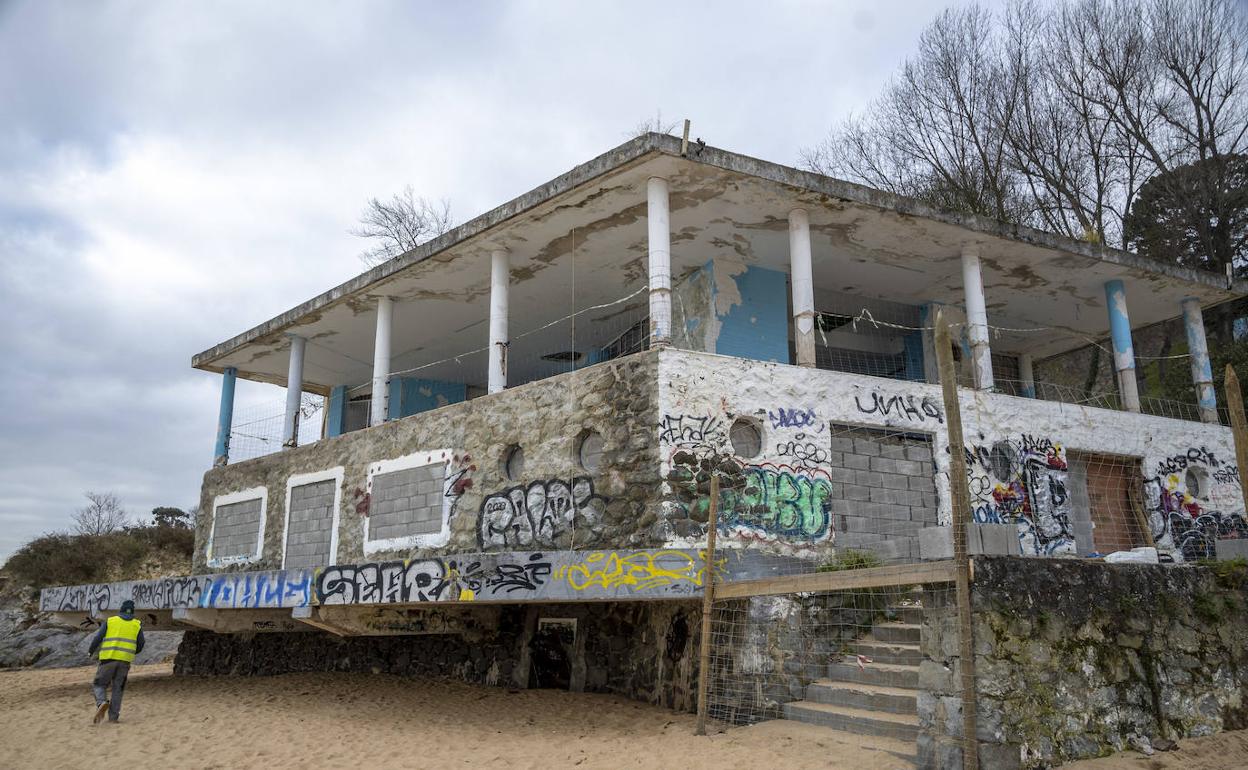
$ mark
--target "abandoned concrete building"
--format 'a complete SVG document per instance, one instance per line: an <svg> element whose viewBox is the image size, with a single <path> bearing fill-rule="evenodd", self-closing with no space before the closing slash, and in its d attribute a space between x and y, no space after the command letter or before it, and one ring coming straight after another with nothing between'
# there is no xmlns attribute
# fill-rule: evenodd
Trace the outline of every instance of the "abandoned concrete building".
<svg viewBox="0 0 1248 770"><path fill-rule="evenodd" d="M1243 711L1244 624L1175 608L1193 637L1178 650L1153 650L1165 697L1154 699L1157 677L1095 655L1061 690L1069 708L1035 707L1031 720L1009 721L1040 653L1025 664L993 651L1010 640L1041 645L1055 626L1115 639L1111 616L1089 621L1085 590L1143 576L1148 602L1171 590L1186 603L1207 579L1190 563L1236 551L1248 532L1232 434L1219 418L1201 310L1248 294L1248 284L1017 226L946 212L870 189L664 135L643 135L397 258L194 356L193 367L222 375L220 418L211 468L204 474L192 577L45 589L41 607L74 622L99 618L133 598L147 623L188 629L176 667L184 673L267 673L321 668L449 675L480 683L612 692L688 711L695 706L709 507L701 484L707 471L741 477L723 486L712 572L739 627L717 639L711 715L734 723L781 716L908 744L900 753L925 766L955 766L963 750L948 602L930 584L850 623L835 643L814 641L792 618L812 611L808 595L754 595L733 587L860 557L870 567L947 564L953 452L966 459L977 557L974 605L989 615L1018 598L1019 612L975 625L980 698L977 753L990 766L1017 766L1097 754L1137 732L1199 734L1233 726ZM1160 404L1139 395L1131 330L1183 317L1197 403ZM283 385L288 393L281 448L246 460L231 456L236 378ZM1107 338L1117 390L1093 405L1043 386L1045 369ZM933 330L938 315L954 329L964 447L950 447ZM1169 565L1109 565L1094 558L1147 546ZM316 440L307 440L306 394L322 398ZM1028 612L1050 618L1019 632Z"/></svg>

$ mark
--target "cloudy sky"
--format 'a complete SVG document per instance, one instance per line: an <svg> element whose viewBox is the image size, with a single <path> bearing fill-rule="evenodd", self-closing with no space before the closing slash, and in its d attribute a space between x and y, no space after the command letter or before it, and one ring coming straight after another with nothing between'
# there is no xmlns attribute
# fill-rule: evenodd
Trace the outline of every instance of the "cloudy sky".
<svg viewBox="0 0 1248 770"><path fill-rule="evenodd" d="M38 533L67 529L85 490L115 492L135 515L159 505L192 506L212 452L220 377L190 369L190 356L361 272L359 240L348 234L368 196L387 196L411 183L419 194L450 199L457 223L467 220L622 142L637 123L661 110L664 119L691 118L694 134L717 146L789 164L848 112L865 106L939 9L930 2L610 2L344 2L0 2L0 372L0 560ZM283 399L279 388L240 385L240 410L263 411Z"/></svg>

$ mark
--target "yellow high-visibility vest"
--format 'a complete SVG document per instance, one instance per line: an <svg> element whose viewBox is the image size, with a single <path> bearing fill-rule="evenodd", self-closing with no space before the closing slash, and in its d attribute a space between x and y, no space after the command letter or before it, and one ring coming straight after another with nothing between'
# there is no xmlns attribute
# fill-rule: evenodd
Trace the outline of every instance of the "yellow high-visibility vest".
<svg viewBox="0 0 1248 770"><path fill-rule="evenodd" d="M99 649L99 660L118 660L126 662L132 662L137 652L137 640L141 627L141 622L136 619L126 620L119 616L112 616L107 619L105 636Z"/></svg>

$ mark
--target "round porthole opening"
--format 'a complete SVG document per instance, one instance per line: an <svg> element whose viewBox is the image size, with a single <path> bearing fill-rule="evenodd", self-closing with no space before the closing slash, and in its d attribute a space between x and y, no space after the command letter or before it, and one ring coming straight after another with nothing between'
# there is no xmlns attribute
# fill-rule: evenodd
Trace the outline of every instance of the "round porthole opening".
<svg viewBox="0 0 1248 770"><path fill-rule="evenodd" d="M729 438L734 454L740 457L748 459L756 457L762 452L762 437L761 430L758 424L746 418L739 418L730 426Z"/></svg>
<svg viewBox="0 0 1248 770"><path fill-rule="evenodd" d="M591 473L597 473L601 467L604 443L602 437L598 432L591 430L586 430L579 436L577 444L577 461L581 468Z"/></svg>
<svg viewBox="0 0 1248 770"><path fill-rule="evenodd" d="M517 481L523 478L525 467L524 449L518 445L511 445L504 451L501 462L501 467L502 473L507 480L512 481Z"/></svg>

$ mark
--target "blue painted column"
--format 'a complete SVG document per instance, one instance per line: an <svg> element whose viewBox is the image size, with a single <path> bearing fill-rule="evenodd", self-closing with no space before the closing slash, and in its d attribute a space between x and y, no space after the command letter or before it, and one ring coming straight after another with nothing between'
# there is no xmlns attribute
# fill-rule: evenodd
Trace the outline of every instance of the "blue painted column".
<svg viewBox="0 0 1248 770"><path fill-rule="evenodd" d="M1182 301L1184 323L1186 331L1193 382L1195 386L1201 420L1207 423L1218 423L1217 404L1201 306L1198 299L1190 297Z"/></svg>
<svg viewBox="0 0 1248 770"><path fill-rule="evenodd" d="M228 462L230 437L232 429L232 420L237 372L236 367L226 367L222 374L222 383L217 432L214 453L213 467L225 466Z"/></svg>
<svg viewBox="0 0 1248 770"><path fill-rule="evenodd" d="M1135 372L1136 366L1124 285L1121 280L1115 279L1105 283L1106 299L1118 386L1123 408L1132 412L1140 412L1140 404Z"/></svg>
<svg viewBox="0 0 1248 770"><path fill-rule="evenodd" d="M347 398L347 387L342 384L331 389L328 405L327 426L327 437L334 437L343 434L344 430Z"/></svg>

